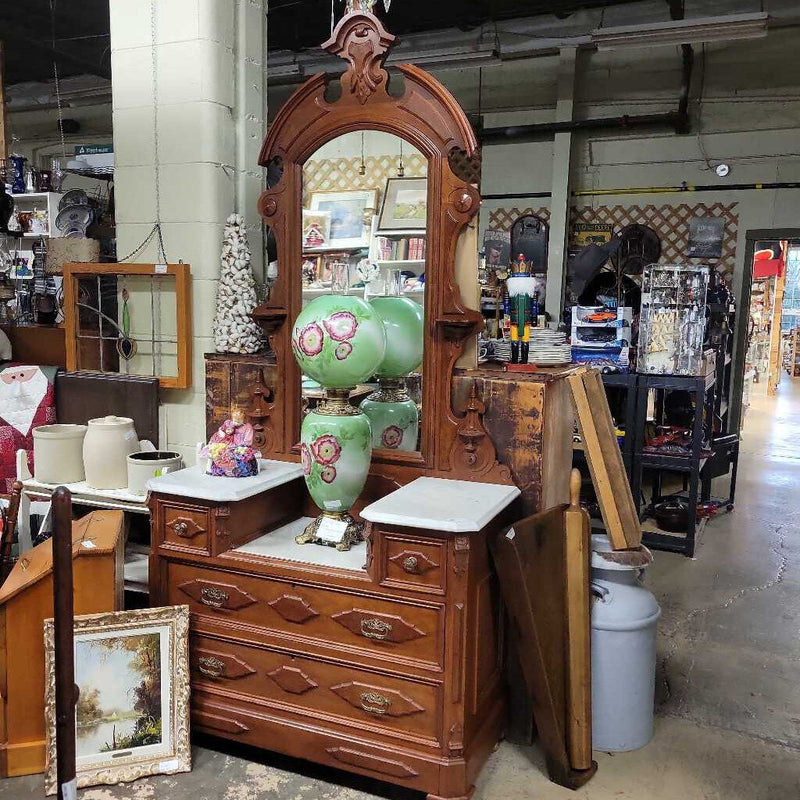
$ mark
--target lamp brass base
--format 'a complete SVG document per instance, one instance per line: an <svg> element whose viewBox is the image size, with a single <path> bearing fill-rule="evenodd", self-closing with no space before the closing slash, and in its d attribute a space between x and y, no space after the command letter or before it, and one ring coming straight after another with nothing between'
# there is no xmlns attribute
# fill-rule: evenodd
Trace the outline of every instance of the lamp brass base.
<svg viewBox="0 0 800 800"><path fill-rule="evenodd" d="M342 552L349 551L352 546L364 541L364 523L359 523L348 512L329 512L325 511L307 525L302 534L296 536L295 541L299 544L306 544L311 543L333 547ZM320 538L317 534L319 526L325 518L346 522L347 526L342 539L337 543Z"/></svg>

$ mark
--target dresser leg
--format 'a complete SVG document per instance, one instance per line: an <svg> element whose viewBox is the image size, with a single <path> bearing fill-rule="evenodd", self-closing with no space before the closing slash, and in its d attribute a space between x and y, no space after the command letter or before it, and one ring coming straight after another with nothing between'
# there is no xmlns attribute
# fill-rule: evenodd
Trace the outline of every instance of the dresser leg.
<svg viewBox="0 0 800 800"><path fill-rule="evenodd" d="M454 797L442 797L438 795L430 794L427 795L426 800L470 800L474 792L475 787L474 786L469 789L467 794Z"/></svg>

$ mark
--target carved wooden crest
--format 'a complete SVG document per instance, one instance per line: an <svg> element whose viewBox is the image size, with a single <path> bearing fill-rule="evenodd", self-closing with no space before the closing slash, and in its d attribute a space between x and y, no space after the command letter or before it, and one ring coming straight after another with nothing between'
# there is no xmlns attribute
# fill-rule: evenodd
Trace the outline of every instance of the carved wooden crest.
<svg viewBox="0 0 800 800"><path fill-rule="evenodd" d="M261 167L280 164L280 176L259 198L258 209L277 241L278 275L267 300L252 313L269 338L277 364L268 417L264 417L265 456L299 460L298 444L301 419L300 372L291 350L290 327L302 308L302 288L299 272L302 261L302 165L322 145L346 133L359 130L378 130L395 135L414 146L428 161L428 239L425 278L426 337L423 366L422 404L426 411L420 438L420 452L378 451L373 456L373 467L403 484L421 475L511 484L511 471L498 465L493 444L482 425L480 400L476 399L464 418L452 408L452 372L467 340L483 327L482 314L464 305L455 277L455 256L458 237L479 211L480 195L470 179L475 173L477 141L466 115L450 92L426 71L407 63L391 67L402 78L403 90L398 96L387 91L389 73L383 65L395 39L374 15L359 9L344 16L323 48L347 62L341 78L319 74L302 84L276 115L258 157ZM338 79L342 90L335 101L329 87ZM362 1L352 7L362 9L370 6Z"/></svg>

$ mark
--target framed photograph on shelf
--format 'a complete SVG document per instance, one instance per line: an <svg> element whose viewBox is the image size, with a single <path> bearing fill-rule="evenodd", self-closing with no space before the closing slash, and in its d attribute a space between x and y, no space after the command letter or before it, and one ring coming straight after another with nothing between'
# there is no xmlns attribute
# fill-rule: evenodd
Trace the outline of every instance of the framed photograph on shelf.
<svg viewBox="0 0 800 800"><path fill-rule="evenodd" d="M427 214L427 178L388 178L381 210L378 227L380 231L403 230L417 230L422 231L426 230Z"/></svg>
<svg viewBox="0 0 800 800"><path fill-rule="evenodd" d="M189 696L190 688L188 646L189 606L177 606L79 616L74 619L75 682L79 691L76 712L76 771L78 788L131 781L149 775L187 772L192 768L189 735ZM45 708L47 738L45 788L48 796L57 792L55 682L55 636L53 620L45 620L46 695Z"/></svg>
<svg viewBox="0 0 800 800"><path fill-rule="evenodd" d="M368 247L371 230L371 221L376 209L377 189L322 192L311 192L311 212L323 212L329 215L330 221L329 238L325 246L337 248L353 248Z"/></svg>

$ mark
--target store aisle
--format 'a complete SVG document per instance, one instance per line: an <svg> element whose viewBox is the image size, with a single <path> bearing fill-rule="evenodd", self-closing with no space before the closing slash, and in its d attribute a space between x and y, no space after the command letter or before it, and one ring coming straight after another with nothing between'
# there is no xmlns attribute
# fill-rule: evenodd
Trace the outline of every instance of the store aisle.
<svg viewBox="0 0 800 800"><path fill-rule="evenodd" d="M575 794L547 782L539 750L503 743L480 776L475 800L762 800L800 797L800 451L800 381L783 380L776 398L754 395L745 427L736 510L713 521L705 529L696 560L658 552L647 581L663 606L659 645L658 712L654 742L639 752L621 755L596 754L600 769L588 786ZM141 781L129 787L100 787L80 792L81 800L371 800L377 790L396 800L410 800L420 796L272 755L254 754L260 763L196 747L194 771L189 775ZM43 797L41 777L0 780L0 798Z"/></svg>

